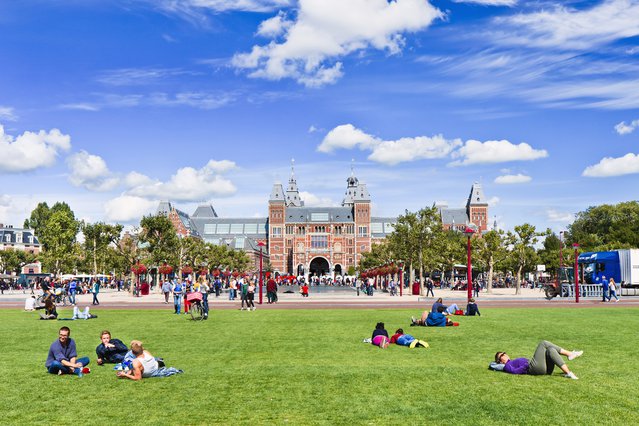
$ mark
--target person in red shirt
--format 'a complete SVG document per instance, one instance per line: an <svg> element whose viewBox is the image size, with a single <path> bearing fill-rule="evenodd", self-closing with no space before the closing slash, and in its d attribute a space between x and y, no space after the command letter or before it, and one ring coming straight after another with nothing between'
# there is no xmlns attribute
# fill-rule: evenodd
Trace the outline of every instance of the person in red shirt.
<svg viewBox="0 0 639 426"><path fill-rule="evenodd" d="M400 327L390 339L391 344L395 343L395 344L403 346L407 346L412 349L419 346L426 348L430 345L425 341L417 339L411 335L403 333L405 332Z"/></svg>
<svg viewBox="0 0 639 426"><path fill-rule="evenodd" d="M301 293L302 297L308 297L309 295L309 289L307 284L305 283L304 283L301 288Z"/></svg>
<svg viewBox="0 0 639 426"><path fill-rule="evenodd" d="M269 304L278 302L277 291L277 284L275 280L271 277L272 278L269 278L266 285L267 295L267 299Z"/></svg>

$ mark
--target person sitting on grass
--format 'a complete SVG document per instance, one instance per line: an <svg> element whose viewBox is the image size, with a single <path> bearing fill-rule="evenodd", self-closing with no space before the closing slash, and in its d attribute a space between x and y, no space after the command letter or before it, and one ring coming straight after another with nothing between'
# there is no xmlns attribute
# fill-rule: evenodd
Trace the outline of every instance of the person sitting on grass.
<svg viewBox="0 0 639 426"><path fill-rule="evenodd" d="M47 298L45 302L44 306L40 306L35 308L37 310L44 309L46 313L40 315L40 320L54 320L58 318L58 315L55 303L53 301L51 298Z"/></svg>
<svg viewBox="0 0 639 426"><path fill-rule="evenodd" d="M31 296L25 300L25 305L24 310L30 312L35 310L35 306L36 298L35 296Z"/></svg>
<svg viewBox="0 0 639 426"><path fill-rule="evenodd" d="M402 328L398 328L395 333L390 339L390 344L394 343L401 346L407 346L412 349L418 346L424 347L428 349L429 345L426 341L416 339L413 335L405 334Z"/></svg>
<svg viewBox="0 0 639 426"><path fill-rule="evenodd" d="M88 357L77 358L76 345L74 340L70 336L70 329L67 327L60 327L58 339L51 344L45 365L49 373L58 375L67 374L75 374L80 377L90 372L89 368L85 368L90 362Z"/></svg>
<svg viewBox="0 0 639 426"><path fill-rule="evenodd" d="M449 306L444 305L443 303L443 299L441 297L436 300L436 302L432 304L431 311L433 313L437 313L439 307L443 307L444 309L443 314L446 315L454 315L459 308L457 304L453 304Z"/></svg>
<svg viewBox="0 0 639 426"><path fill-rule="evenodd" d="M97 361L98 366L107 363L111 363L115 364L123 362L128 351L127 346L120 340L111 338L111 333L107 330L103 330L100 336L101 340L101 344L96 347Z"/></svg>
<svg viewBox="0 0 639 426"><path fill-rule="evenodd" d="M495 362L490 364L490 368L496 370L502 370L507 373L512 374L547 375L551 375L556 365L564 372L564 377L576 380L578 377L571 371L563 360L561 356L566 356L568 360L572 360L582 355L583 351L578 350L568 351L548 341L541 341L538 345L531 359L523 358L510 359L506 352L497 352L495 355Z"/></svg>
<svg viewBox="0 0 639 426"><path fill-rule="evenodd" d="M472 299L469 299L469 303L467 305L466 310L464 315L469 316L474 316L476 315L481 316L479 309L474 298L470 298Z"/></svg>
<svg viewBox="0 0 639 426"><path fill-rule="evenodd" d="M415 317L411 317L411 326L457 326L460 324L453 321L446 317L445 312L445 306L439 306L436 312L432 312L424 311L420 319L416 319Z"/></svg>
<svg viewBox="0 0 639 426"><path fill-rule="evenodd" d="M184 372L173 367L160 367L156 358L143 348L142 342L135 340L133 340L130 345L132 353L135 357L132 362L132 370L128 371L117 371L117 376L121 378L126 378L137 381L141 380L142 378L157 377L166 377Z"/></svg>
<svg viewBox="0 0 639 426"><path fill-rule="evenodd" d="M377 322L375 329L372 334L371 343L376 346L381 347L379 348L384 349L388 347L390 341L389 338L388 333L385 329L385 326L383 322Z"/></svg>

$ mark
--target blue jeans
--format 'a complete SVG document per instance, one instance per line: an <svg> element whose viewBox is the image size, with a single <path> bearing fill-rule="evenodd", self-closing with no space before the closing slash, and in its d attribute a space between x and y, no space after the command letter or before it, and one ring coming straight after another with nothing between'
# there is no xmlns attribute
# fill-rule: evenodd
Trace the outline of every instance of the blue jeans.
<svg viewBox="0 0 639 426"><path fill-rule="evenodd" d="M63 374L70 374L71 370L69 367L62 365L62 363L58 361L53 361L51 365L47 367L48 373L53 374L58 374L59 371L62 371ZM76 359L76 362L80 363L84 367L90 363L90 358L86 357Z"/></svg>
<svg viewBox="0 0 639 426"><path fill-rule="evenodd" d="M205 316L208 316L209 309L208 298L208 294L205 292L203 292L202 295L202 304L204 311Z"/></svg>
<svg viewBox="0 0 639 426"><path fill-rule="evenodd" d="M236 296L236 290L234 289L229 289L229 300L234 300Z"/></svg>
<svg viewBox="0 0 639 426"><path fill-rule="evenodd" d="M176 314L180 314L181 313L182 295L180 294L178 295L174 294L174 298L175 312Z"/></svg>
<svg viewBox="0 0 639 426"><path fill-rule="evenodd" d="M447 310L448 314L453 315L455 314L456 310L459 310L459 308L457 304L453 304L448 307L447 306L446 312Z"/></svg>
<svg viewBox="0 0 639 426"><path fill-rule="evenodd" d="M98 305L100 304L98 300L98 293L93 293L93 299L92 304L94 305Z"/></svg>
<svg viewBox="0 0 639 426"><path fill-rule="evenodd" d="M75 305L76 303L76 289L73 289L69 290L69 299L71 303L71 304Z"/></svg>

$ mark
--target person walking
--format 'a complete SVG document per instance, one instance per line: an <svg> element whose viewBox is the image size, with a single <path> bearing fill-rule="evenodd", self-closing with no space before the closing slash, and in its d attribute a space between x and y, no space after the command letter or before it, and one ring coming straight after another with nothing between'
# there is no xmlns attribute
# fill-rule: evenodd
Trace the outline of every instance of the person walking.
<svg viewBox="0 0 639 426"><path fill-rule="evenodd" d="M229 288L229 300L233 301L234 299L235 301L237 290L237 283L235 279L233 279L230 281Z"/></svg>
<svg viewBox="0 0 639 426"><path fill-rule="evenodd" d="M252 310L254 311L256 309L254 303L255 288L256 288L255 284L251 281L247 286L246 301L247 299L247 308L248 310Z"/></svg>
<svg viewBox="0 0 639 426"><path fill-rule="evenodd" d="M473 286L473 293L474 297L478 297L479 296L480 288L481 288L479 283L478 281L474 281Z"/></svg>
<svg viewBox="0 0 639 426"><path fill-rule="evenodd" d="M72 305L76 305L76 301L77 283L74 279L69 284L68 291L69 289L69 300Z"/></svg>
<svg viewBox="0 0 639 426"><path fill-rule="evenodd" d="M617 296L616 289L617 289L615 280L611 276L609 283L609 294L608 299L610 302L613 296L616 299L615 302L619 302L619 297Z"/></svg>
<svg viewBox="0 0 639 426"><path fill-rule="evenodd" d="M266 286L268 303L271 304L271 303L275 303L278 301L277 294L277 284L273 278L269 276Z"/></svg>
<svg viewBox="0 0 639 426"><path fill-rule="evenodd" d="M171 291L171 284L169 280L167 278L162 285L162 291L164 295L165 298L165 302L163 303L168 304L169 302L169 298Z"/></svg>
<svg viewBox="0 0 639 426"><path fill-rule="evenodd" d="M248 308L247 294L248 292L248 283L242 278L241 277L238 281L238 289L240 293L241 303L241 310L245 310L244 305L246 304Z"/></svg>
<svg viewBox="0 0 639 426"><path fill-rule="evenodd" d="M175 312L174 313L179 315L181 313L181 309L182 299L184 293L182 285L178 280L174 280L173 285L174 308Z"/></svg>
<svg viewBox="0 0 639 426"><path fill-rule="evenodd" d="M434 285L432 279L428 278L426 280L427 291L426 296L427 298L429 294L433 297L434 297Z"/></svg>
<svg viewBox="0 0 639 426"><path fill-rule="evenodd" d="M611 299L609 293L609 282L606 278L606 276L602 276L602 302L610 301Z"/></svg>
<svg viewBox="0 0 639 426"><path fill-rule="evenodd" d="M92 304L95 305L99 305L100 303L98 299L98 295L100 291L100 281L96 279L93 283L92 288L93 299Z"/></svg>
<svg viewBox="0 0 639 426"><path fill-rule="evenodd" d="M204 313L204 317L203 319L207 320L209 311L208 296L210 289L209 283L205 280L203 280L200 284L199 291L201 292L202 296L202 305Z"/></svg>

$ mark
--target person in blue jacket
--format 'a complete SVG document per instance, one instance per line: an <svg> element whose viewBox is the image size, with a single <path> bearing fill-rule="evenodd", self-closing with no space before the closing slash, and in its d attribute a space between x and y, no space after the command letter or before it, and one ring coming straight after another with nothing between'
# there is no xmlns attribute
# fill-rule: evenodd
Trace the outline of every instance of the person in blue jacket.
<svg viewBox="0 0 639 426"><path fill-rule="evenodd" d="M431 312L425 311L420 319L416 319L415 317L411 317L411 326L442 326L440 327L449 326L458 326L459 323L451 321L444 313L446 309L444 306L439 306L436 312Z"/></svg>

